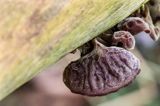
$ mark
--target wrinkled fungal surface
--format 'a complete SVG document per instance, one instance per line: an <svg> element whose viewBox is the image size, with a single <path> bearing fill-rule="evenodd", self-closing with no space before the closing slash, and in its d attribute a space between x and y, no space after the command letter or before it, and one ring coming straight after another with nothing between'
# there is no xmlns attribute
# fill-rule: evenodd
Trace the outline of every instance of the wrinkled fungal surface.
<svg viewBox="0 0 160 106"><path fill-rule="evenodd" d="M135 35L143 31L149 34L151 33L150 28L148 23L147 23L142 19L138 17L131 17L127 18L123 21L120 23L119 22L118 28L121 30L129 31L131 34Z"/></svg>
<svg viewBox="0 0 160 106"><path fill-rule="evenodd" d="M148 4L143 6L134 13L131 15L131 19L130 17L126 19L123 21L118 25L119 29L125 30L129 30L127 31L131 30L131 32L133 35L143 31L147 33L154 41L158 40L160 35L160 29L157 25L159 24L158 20L154 17L153 16L154 10L153 5L158 5L158 2L156 2L160 0L150 0L150 2ZM129 24L130 24L136 21L138 18L139 22L140 20L142 24L137 24L131 25L133 26L129 28L129 26L128 28ZM156 11L157 15L156 15L157 17L159 13L157 12ZM151 15L150 13L151 10ZM128 26L127 25L125 24L128 24ZM136 23L138 23L137 21Z"/></svg>
<svg viewBox="0 0 160 106"><path fill-rule="evenodd" d="M108 94L116 91L132 82L140 71L140 64L139 59L135 57L132 53L122 48L116 47L106 47L102 44L97 41L95 49L91 52L78 60L70 63L65 69L64 73L63 74L63 80L67 87L74 93L91 96L99 96Z"/></svg>
<svg viewBox="0 0 160 106"><path fill-rule="evenodd" d="M112 45L115 45L116 46L120 44L120 46L122 46L124 48L129 50L134 49L135 45L135 39L131 33L127 31L118 31L114 33L112 39Z"/></svg>

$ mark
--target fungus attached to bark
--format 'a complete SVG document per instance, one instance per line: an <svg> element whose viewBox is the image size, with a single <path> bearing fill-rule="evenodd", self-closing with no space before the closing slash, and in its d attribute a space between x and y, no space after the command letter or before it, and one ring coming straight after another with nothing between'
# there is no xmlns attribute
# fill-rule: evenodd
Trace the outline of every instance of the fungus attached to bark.
<svg viewBox="0 0 160 106"><path fill-rule="evenodd" d="M94 50L82 57L80 59L70 63L65 69L63 76L63 80L66 86L74 93L91 96L99 96L108 94L116 91L126 86L134 80L137 75L140 71L140 62L138 58L136 57L130 52L122 48L111 46L113 47L107 47L98 41L94 39L95 46Z"/></svg>
<svg viewBox="0 0 160 106"><path fill-rule="evenodd" d="M129 31L131 34L135 35L143 31L149 34L151 33L151 31L148 23L147 23L142 19L138 17L128 17L130 18L126 18L125 20L118 24L118 28L121 30Z"/></svg>
<svg viewBox="0 0 160 106"><path fill-rule="evenodd" d="M157 26L155 25L158 23L155 23L159 20L155 20L157 19L154 16L158 16L160 15L156 15L153 16L153 14L154 13L150 14L150 11L154 11L154 7L153 9L151 5L155 5L155 1L155 0L154 1L152 0L152 1L145 5L141 7L141 8L131 15L131 17L127 18L119 24L118 23L118 28L121 30L125 30L130 32L134 35L135 35L143 31L150 35L151 38L156 41L156 39L157 41L160 35L160 28ZM154 12L158 14L160 12ZM158 0L156 0L157 3ZM158 3L156 4L157 6L158 4ZM152 18L151 16L152 14Z"/></svg>

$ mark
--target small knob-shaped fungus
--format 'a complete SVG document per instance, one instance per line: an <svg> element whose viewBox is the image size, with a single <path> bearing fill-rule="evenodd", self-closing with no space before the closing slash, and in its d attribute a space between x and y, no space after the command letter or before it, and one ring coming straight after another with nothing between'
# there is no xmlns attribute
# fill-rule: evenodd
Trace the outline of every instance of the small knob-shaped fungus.
<svg viewBox="0 0 160 106"><path fill-rule="evenodd" d="M116 46L120 44L123 48L130 50L130 49L134 49L135 45L135 39L131 33L126 31L118 31L114 33L112 39L112 45L115 45Z"/></svg>

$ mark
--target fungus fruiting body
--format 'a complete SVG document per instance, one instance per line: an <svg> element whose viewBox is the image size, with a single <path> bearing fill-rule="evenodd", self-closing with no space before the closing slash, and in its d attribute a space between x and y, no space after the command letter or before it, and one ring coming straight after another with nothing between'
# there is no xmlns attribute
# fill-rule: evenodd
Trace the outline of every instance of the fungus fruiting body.
<svg viewBox="0 0 160 106"><path fill-rule="evenodd" d="M139 73L140 71L140 62L138 58L128 50L134 49L135 45L135 40L134 36L145 33L149 35L152 39L156 41L159 37L160 33L160 29L156 26L154 26L149 10L147 6L143 6L145 7L141 8L131 16L125 19L117 25L114 27L106 31L108 33L104 33L99 36L93 40L90 41L80 47L79 49L81 53L81 58L77 60L72 62L65 68L63 76L63 80L66 86L74 93L91 96L99 96L108 94L116 91L126 86L132 82ZM150 4L153 5L153 3Z"/></svg>
<svg viewBox="0 0 160 106"><path fill-rule="evenodd" d="M132 53L122 48L116 47L107 47L105 46L101 43L96 40L95 45L95 49L91 52L78 60L70 63L66 68L64 72L63 77L64 82L66 85L72 92L84 95L93 96L99 96L108 94L112 92L114 92L127 85L135 78L140 71L140 64L139 59L135 57Z"/></svg>
<svg viewBox="0 0 160 106"><path fill-rule="evenodd" d="M131 50L129 49L134 49L135 45L135 39L131 33L126 31L118 31L114 33L112 39L112 45L113 45L117 46L119 43L122 44L121 46L126 49Z"/></svg>

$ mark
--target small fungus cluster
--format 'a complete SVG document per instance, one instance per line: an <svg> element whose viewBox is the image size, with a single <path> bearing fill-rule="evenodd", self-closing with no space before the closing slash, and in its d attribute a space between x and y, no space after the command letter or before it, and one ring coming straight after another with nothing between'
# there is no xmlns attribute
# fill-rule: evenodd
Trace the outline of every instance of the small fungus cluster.
<svg viewBox="0 0 160 106"><path fill-rule="evenodd" d="M135 45L135 40L134 36L138 35L139 33L143 32L149 35L153 40L157 40L159 36L159 28L154 26L150 16L150 14L147 6L146 6L137 11L127 18L125 19L108 32L113 32L111 33L104 33L96 38L95 38L82 46L78 49L81 51L81 58L77 60L72 62L65 68L63 76L63 80L66 86L74 93L91 96L99 96L108 94L116 91L126 86L132 82L140 72L140 62L138 58L131 52L128 50L134 49Z"/></svg>

